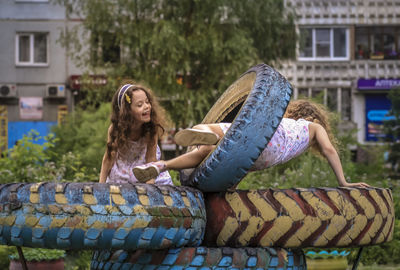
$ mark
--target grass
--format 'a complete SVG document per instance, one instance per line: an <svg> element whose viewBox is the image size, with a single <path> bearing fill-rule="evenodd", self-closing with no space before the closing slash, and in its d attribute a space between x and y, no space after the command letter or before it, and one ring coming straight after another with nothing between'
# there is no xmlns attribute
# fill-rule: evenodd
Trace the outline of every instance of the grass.
<svg viewBox="0 0 400 270"><path fill-rule="evenodd" d="M358 265L360 266L356 269L363 270L400 270L400 265L374 265L368 266ZM352 268L352 266L351 266L347 269L351 270Z"/></svg>

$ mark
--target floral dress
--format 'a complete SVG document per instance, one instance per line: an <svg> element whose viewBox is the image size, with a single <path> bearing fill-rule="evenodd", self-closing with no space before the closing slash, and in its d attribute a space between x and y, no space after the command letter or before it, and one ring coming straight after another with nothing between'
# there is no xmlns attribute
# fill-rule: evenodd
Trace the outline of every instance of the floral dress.
<svg viewBox="0 0 400 270"><path fill-rule="evenodd" d="M146 154L147 150L147 145L143 136L142 138L137 141L129 141L127 151L118 152L116 160L106 180L106 183L135 183L139 182L133 174L132 169L137 166L142 165L147 163L145 159ZM160 185L173 185L171 177L167 170L161 173L155 180L155 184ZM156 155L156 159L160 160L161 156L161 152L159 146L157 145Z"/></svg>
<svg viewBox="0 0 400 270"><path fill-rule="evenodd" d="M253 165L252 170L260 170L284 163L306 151L309 145L309 131L308 127L310 122L303 119L296 120L287 118L283 118L267 146L260 155ZM231 124L230 123L220 123L220 126L225 135Z"/></svg>

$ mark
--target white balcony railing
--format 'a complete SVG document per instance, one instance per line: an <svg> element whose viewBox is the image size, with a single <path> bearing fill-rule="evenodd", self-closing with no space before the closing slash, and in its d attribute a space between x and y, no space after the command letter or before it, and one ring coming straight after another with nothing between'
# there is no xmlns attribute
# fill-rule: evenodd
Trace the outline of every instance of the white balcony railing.
<svg viewBox="0 0 400 270"><path fill-rule="evenodd" d="M341 62L304 62L296 61L283 63L280 67L276 67L290 82L299 87L303 86L316 85L322 84L323 85L350 86L348 84L360 78L400 78L400 60L353 60L355 61Z"/></svg>

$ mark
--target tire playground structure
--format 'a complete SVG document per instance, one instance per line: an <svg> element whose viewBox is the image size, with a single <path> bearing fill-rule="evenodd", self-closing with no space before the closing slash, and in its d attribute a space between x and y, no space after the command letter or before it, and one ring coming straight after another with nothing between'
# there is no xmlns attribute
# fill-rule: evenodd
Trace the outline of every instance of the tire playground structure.
<svg viewBox="0 0 400 270"><path fill-rule="evenodd" d="M204 119L202 123L233 122L231 127L211 154L193 171L181 174L181 181L185 186L158 186L145 184L55 183L17 183L0 185L0 244L8 245L73 250L94 250L90 269L288 269L299 270L306 269L306 262L302 247L343 247L373 245L389 241L393 238L394 220L393 198L390 189L372 188L303 188L239 191L226 191L240 181L269 141L282 118L291 96L291 86L281 74L264 64L254 67L245 73L223 94Z"/></svg>

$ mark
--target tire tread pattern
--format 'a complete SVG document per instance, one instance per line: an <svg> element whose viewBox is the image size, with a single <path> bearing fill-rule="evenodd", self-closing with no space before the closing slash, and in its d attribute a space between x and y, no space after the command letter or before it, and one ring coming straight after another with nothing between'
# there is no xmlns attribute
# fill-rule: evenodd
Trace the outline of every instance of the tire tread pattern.
<svg viewBox="0 0 400 270"><path fill-rule="evenodd" d="M181 172L181 183L185 185L193 186L203 191L209 192L224 191L236 184L244 177L255 161L266 146L277 128L284 114L292 93L292 87L288 81L280 74L275 70L265 64L260 64L250 69L240 77L237 82L251 74L256 73L254 84L230 128L212 153L188 176ZM215 104L202 122L221 122L220 115L209 117L215 113L215 107L222 106L221 104L227 96L235 95L235 89L233 86L233 90L228 89ZM223 105L228 110L232 110L231 106ZM237 99L244 98L238 95Z"/></svg>
<svg viewBox="0 0 400 270"><path fill-rule="evenodd" d="M194 269L269 269L273 270L277 269L306 270L305 256L302 250L288 250L277 248L225 248L189 247L185 248L151 251L139 251L131 253L122 250L114 251L96 251L92 257L91 270L102 270L111 269L115 270L152 269Z"/></svg>
<svg viewBox="0 0 400 270"><path fill-rule="evenodd" d="M124 249L131 250L139 248L157 249L162 248L189 246L199 246L203 239L206 218L203 195L200 191L187 187L161 186L142 184L61 183L45 183L0 185L0 243L8 245L64 249Z"/></svg>
<svg viewBox="0 0 400 270"><path fill-rule="evenodd" d="M206 209L209 220L207 224L204 244L208 246L224 246L239 247L248 246L265 247L269 246L289 248L322 247L340 247L374 245L390 241L393 237L394 221L394 211L392 195L390 189L378 188L293 188L291 189L274 189L212 193L206 194Z"/></svg>

